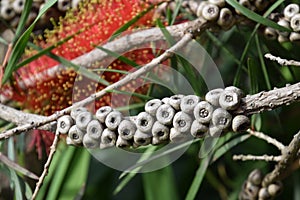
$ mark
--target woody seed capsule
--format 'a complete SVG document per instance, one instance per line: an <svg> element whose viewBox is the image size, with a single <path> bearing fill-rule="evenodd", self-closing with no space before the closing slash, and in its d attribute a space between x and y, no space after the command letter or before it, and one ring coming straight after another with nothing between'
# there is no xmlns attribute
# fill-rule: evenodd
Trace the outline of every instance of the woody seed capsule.
<svg viewBox="0 0 300 200"><path fill-rule="evenodd" d="M72 141L75 145L82 145L83 135L84 137L84 132L76 127L78 126L76 125L74 125L69 129L68 136Z"/></svg>
<svg viewBox="0 0 300 200"><path fill-rule="evenodd" d="M179 112L175 114L173 121L173 127L179 131L179 132L184 133L188 132L190 129L192 122L192 118L187 114L183 112Z"/></svg>
<svg viewBox="0 0 300 200"><path fill-rule="evenodd" d="M156 117L157 121L158 121L163 124L166 125L170 125L172 122L173 118L175 114L175 111L173 107L168 104L164 104L160 106L157 110Z"/></svg>
<svg viewBox="0 0 300 200"><path fill-rule="evenodd" d="M127 148L131 146L131 142L127 140L126 140L119 136L116 142L116 146L119 148Z"/></svg>
<svg viewBox="0 0 300 200"><path fill-rule="evenodd" d="M113 110L115 111L110 112L105 119L105 124L108 129L113 130L117 129L117 127L118 127L122 120L122 115L119 111Z"/></svg>
<svg viewBox="0 0 300 200"><path fill-rule="evenodd" d="M214 126L215 126L221 130L223 130L229 127L231 124L232 117L231 114L224 109L222 108L218 108L213 112L212 117L212 122Z"/></svg>
<svg viewBox="0 0 300 200"><path fill-rule="evenodd" d="M191 126L191 135L196 138L202 138L208 135L208 127L205 125L201 123L200 123L196 120L194 120Z"/></svg>
<svg viewBox="0 0 300 200"><path fill-rule="evenodd" d="M89 137L95 140L100 140L102 132L103 132L103 127L98 120L94 120L90 121L87 127L87 135L89 135Z"/></svg>
<svg viewBox="0 0 300 200"><path fill-rule="evenodd" d="M84 107L77 107L79 108L75 108L71 110L70 116L75 120L76 120L76 118L80 113L84 112L88 112L88 110Z"/></svg>
<svg viewBox="0 0 300 200"><path fill-rule="evenodd" d="M76 126L83 131L86 131L87 125L88 125L91 120L92 122L93 116L90 112L82 112L78 115L77 116L75 122L76 120Z"/></svg>
<svg viewBox="0 0 300 200"><path fill-rule="evenodd" d="M128 120L122 120L118 127L118 131L119 137L120 137L125 140L131 140L133 137L136 131L136 127L134 123Z"/></svg>
<svg viewBox="0 0 300 200"><path fill-rule="evenodd" d="M137 129L138 129L143 132L150 132L154 123L155 120L154 119L149 113L146 112L142 112L138 114L136 120L136 125Z"/></svg>
<svg viewBox="0 0 300 200"><path fill-rule="evenodd" d="M283 12L284 16L287 20L289 20L298 13L299 13L299 5L297 4L292 3L294 4L288 4L290 5L286 6Z"/></svg>
<svg viewBox="0 0 300 200"><path fill-rule="evenodd" d="M156 112L159 107L162 103L162 101L158 99L153 99L149 101L145 104L145 111L151 115L154 116L156 115Z"/></svg>
<svg viewBox="0 0 300 200"><path fill-rule="evenodd" d="M227 110L232 110L236 109L239 105L240 101L240 99L237 93L236 93L232 91L224 90L224 92L220 95L219 100L219 105L223 108Z"/></svg>
<svg viewBox="0 0 300 200"><path fill-rule="evenodd" d="M210 90L205 96L205 100L211 104L211 105L215 106L219 106L219 97L222 92L223 94L224 89L220 88L218 88L216 89Z"/></svg>
<svg viewBox="0 0 300 200"><path fill-rule="evenodd" d="M177 94L179 95L174 95L169 98L168 104L172 106L175 110L179 110L180 109L180 105L181 101L184 96L185 95Z"/></svg>
<svg viewBox="0 0 300 200"><path fill-rule="evenodd" d="M238 132L245 131L250 127L250 120L247 116L243 115L238 115L234 117L232 121L232 129L234 132Z"/></svg>
<svg viewBox="0 0 300 200"><path fill-rule="evenodd" d="M164 125L157 121L156 121L153 126L152 129L152 133L154 138L155 136L158 142L163 141L165 141L169 139L169 133L170 131L168 127Z"/></svg>
<svg viewBox="0 0 300 200"><path fill-rule="evenodd" d="M213 106L209 103L205 101L200 101L195 107L194 112L194 116L196 120L200 123L209 123L212 117L213 110Z"/></svg>
<svg viewBox="0 0 300 200"><path fill-rule="evenodd" d="M299 32L300 30L300 13L299 13L297 14L296 14L291 18L290 25L293 30L297 32Z"/></svg>
<svg viewBox="0 0 300 200"><path fill-rule="evenodd" d="M216 5L212 4L208 4L204 6L202 10L202 15L206 20L211 21L217 20L219 16L219 7Z"/></svg>
<svg viewBox="0 0 300 200"><path fill-rule="evenodd" d="M100 141L93 138L91 138L89 134L85 134L83 138L83 146L87 148L92 149L99 148L99 145Z"/></svg>
<svg viewBox="0 0 300 200"><path fill-rule="evenodd" d="M100 108L96 111L96 115L95 113L97 119L102 123L104 123L106 118L109 113L113 111L113 109L109 106L105 106Z"/></svg>
<svg viewBox="0 0 300 200"><path fill-rule="evenodd" d="M68 133L69 130L74 123L73 119L68 115L63 115L65 116L60 117L57 122L57 128L59 132L60 133L64 134Z"/></svg>
<svg viewBox="0 0 300 200"><path fill-rule="evenodd" d="M134 135L134 143L138 145L139 146L145 146L151 143L152 135L148 134L150 133L145 133L141 131L138 129L137 129Z"/></svg>
<svg viewBox="0 0 300 200"><path fill-rule="evenodd" d="M115 132L107 128L105 128L101 136L100 149L102 149L114 146L116 142L117 137L116 136Z"/></svg>
<svg viewBox="0 0 300 200"><path fill-rule="evenodd" d="M185 113L189 114L193 113L193 111L198 102L199 102L200 98L198 96L194 95L188 95L184 97L183 97L180 104L181 111L185 112Z"/></svg>

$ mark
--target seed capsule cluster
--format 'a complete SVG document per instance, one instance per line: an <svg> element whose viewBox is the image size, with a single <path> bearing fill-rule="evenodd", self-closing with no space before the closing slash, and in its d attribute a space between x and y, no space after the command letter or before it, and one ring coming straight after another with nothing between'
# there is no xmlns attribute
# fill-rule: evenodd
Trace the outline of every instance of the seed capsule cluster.
<svg viewBox="0 0 300 200"><path fill-rule="evenodd" d="M18 24L25 5L25 0L1 0L0 5L0 19L1 19L7 22L11 27L15 28ZM57 17L61 16L63 12L67 11L70 8L76 8L80 0L58 0L56 6L51 7L40 20L40 24L44 22L44 23L48 23L48 19L51 17ZM33 1L31 11L27 20L27 25L29 25L37 16L41 8L42 8L46 1L42 0L38 1Z"/></svg>
<svg viewBox="0 0 300 200"><path fill-rule="evenodd" d="M294 42L299 42L300 40L300 9L298 4L293 3L288 5L284 8L284 9L282 14L277 14L271 15L271 19L275 21L280 25L289 29L293 30L293 32L278 31L270 27L266 27L264 31L264 36L265 34L266 38L275 40L276 38L280 43L289 41Z"/></svg>
<svg viewBox="0 0 300 200"><path fill-rule="evenodd" d="M239 10L235 9L231 6L224 0L210 0L202 1L191 0L187 1L182 1L182 7L187 11L199 17L202 17L211 22L215 22L215 26L211 27L212 30L219 30L220 28L223 30L228 30L238 22L240 24L247 23L250 21L242 15ZM255 12L263 13L273 1L259 0L238 0L239 4L240 4ZM167 8L174 11L176 8L176 1L172 1L167 3L160 5L157 12L163 15L167 15Z"/></svg>
<svg viewBox="0 0 300 200"><path fill-rule="evenodd" d="M219 136L226 131L232 130L238 132L245 130L250 127L250 121L248 117L243 115L233 115L234 111L239 107L243 92L238 88L231 86L221 90L221 88L212 90L207 93L204 100L195 95L175 95L161 99L152 99L145 104L145 111L140 113L134 117L125 117L118 111L108 106L100 107L94 115L84 108L79 108L73 109L71 113L58 119L58 131L63 134L68 134L67 143L75 145L82 145L88 148L104 148L116 145L118 147L136 147L150 144L155 145L170 142L180 142L192 137L197 138L202 138L208 136L215 137Z"/></svg>
<svg viewBox="0 0 300 200"><path fill-rule="evenodd" d="M282 190L282 183L280 182L273 183L269 185L266 187L262 187L261 183L263 179L263 175L261 171L257 169L254 169L249 175L247 179L244 183L242 187L242 190L239 195L239 200L257 200L255 199L262 200L271 200L275 198Z"/></svg>

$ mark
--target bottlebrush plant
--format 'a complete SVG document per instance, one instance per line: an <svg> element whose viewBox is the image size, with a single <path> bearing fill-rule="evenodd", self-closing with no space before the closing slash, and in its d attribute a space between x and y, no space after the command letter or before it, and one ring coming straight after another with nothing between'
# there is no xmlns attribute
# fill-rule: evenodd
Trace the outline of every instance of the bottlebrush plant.
<svg viewBox="0 0 300 200"><path fill-rule="evenodd" d="M34 38L34 44L42 49L48 48L52 46L56 46L50 53L68 60L76 58L94 49L95 47L104 43L111 37L114 32L143 12L147 13L141 17L127 29L128 31L140 28L150 27L154 25L153 10L148 8L158 3L154 1L149 2L136 0L123 1L109 0L98 0L94 1L82 1L77 9L71 9L55 24L53 29L45 31L43 35ZM84 89L75 87L74 83L77 82L76 85L85 84L85 78L73 68L61 67L53 69L59 62L45 55L42 56L23 66L13 73L10 84L3 85L1 92L4 97L10 100L17 102L21 108L31 112L48 116L56 111L60 110L69 106L74 102L81 100L96 91L103 89L105 85L94 81L90 81L90 87L94 89L92 92L85 89L89 86L84 85ZM150 47L138 50L134 50L123 55L137 64L141 65L151 61L155 56ZM36 146L40 158L41 156L41 141L44 142L48 152L54 134L46 131L34 131L32 141L29 146L31 147ZM118 81L123 74L115 72L108 72L94 71L109 84ZM94 103L96 108L106 105L123 105L124 98L119 97L117 102L111 102L111 95L109 94ZM134 67L117 59L109 65L109 69L118 70L129 71L134 69ZM22 58L23 61L37 54L39 51L32 48L27 48ZM135 88L133 84L125 86L127 92L134 92ZM96 69L101 67L102 63L95 63L91 68ZM137 92L145 92L147 87L140 87ZM59 45L59 42L67 38L72 38Z"/></svg>

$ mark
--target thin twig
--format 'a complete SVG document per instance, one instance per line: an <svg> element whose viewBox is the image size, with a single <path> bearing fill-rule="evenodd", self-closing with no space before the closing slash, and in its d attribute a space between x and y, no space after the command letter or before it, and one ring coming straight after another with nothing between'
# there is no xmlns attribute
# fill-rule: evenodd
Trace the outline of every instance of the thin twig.
<svg viewBox="0 0 300 200"><path fill-rule="evenodd" d="M257 160L269 162L271 161L275 162L279 162L281 160L281 156L264 155L260 156L250 155L234 155L233 158L233 160L235 160L250 161L248 160L253 161L257 161Z"/></svg>
<svg viewBox="0 0 300 200"><path fill-rule="evenodd" d="M34 200L36 198L39 191L42 185L44 180L48 173L50 165L52 161L54 154L55 154L59 139L59 134L60 133L56 132L53 142L50 148L50 152L47 160L44 166L44 169L36 184L36 186L33 194L31 199Z"/></svg>
<svg viewBox="0 0 300 200"><path fill-rule="evenodd" d="M32 172L31 172L25 168L19 165L8 158L3 154L0 151L0 162L4 163L6 165L10 168L11 168L20 173L32 179L37 180L40 178Z"/></svg>
<svg viewBox="0 0 300 200"><path fill-rule="evenodd" d="M9 106L4 105L0 103L0 118L6 121L11 122L19 126L20 125L35 123L36 123L39 121L46 119L46 117L40 115L28 113L15 109ZM39 128L41 129L51 131L55 131L56 125L56 123L49 123Z"/></svg>
<svg viewBox="0 0 300 200"><path fill-rule="evenodd" d="M282 143L271 137L261 132L250 130L252 129L248 129L247 131L249 134L261 139L264 140L269 143L273 145L279 149L281 151L282 151L286 148Z"/></svg>
<svg viewBox="0 0 300 200"><path fill-rule="evenodd" d="M298 154L300 146L300 130L294 137L290 143L284 150L282 154L282 157L279 163L275 166L274 170L266 175L262 183L263 187L265 187L274 182L279 181L283 178L284 178L284 173L285 175L288 170L290 166L292 166L295 160L298 160Z"/></svg>
<svg viewBox="0 0 300 200"><path fill-rule="evenodd" d="M269 53L267 53L266 55L265 53L265 58L267 58L273 61L275 61L279 64L284 66L288 66L292 65L295 66L300 66L300 62L299 61L291 60L284 59L277 56L275 56Z"/></svg>
<svg viewBox="0 0 300 200"><path fill-rule="evenodd" d="M0 140L6 139L14 135L27 131L31 129L36 128L56 120L61 116L70 113L72 109L77 107L84 106L95 101L98 98L102 97L108 92L126 84L131 81L136 79L152 69L173 55L173 53L185 46L189 42L194 38L194 34L199 34L205 30L207 23L207 21L202 18L199 18L187 27L185 35L174 45L159 56L155 58L150 62L134 72L129 74L119 81L108 86L102 90L96 93L91 95L85 99L76 103L71 106L66 108L51 115L42 120L35 123L27 124L8 130L0 134Z"/></svg>

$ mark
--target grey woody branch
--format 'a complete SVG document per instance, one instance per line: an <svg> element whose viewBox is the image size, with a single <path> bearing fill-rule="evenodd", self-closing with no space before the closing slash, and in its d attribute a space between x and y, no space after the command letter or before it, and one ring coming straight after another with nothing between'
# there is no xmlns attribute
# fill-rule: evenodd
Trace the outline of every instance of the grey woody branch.
<svg viewBox="0 0 300 200"><path fill-rule="evenodd" d="M21 125L30 124L35 124L40 121L46 119L46 117L40 115L28 113L21 111L6 105L0 104L0 118L4 120L15 124L19 126ZM45 126L40 127L40 129L52 131L55 131L56 125L56 123L50 123L48 124L43 125Z"/></svg>
<svg viewBox="0 0 300 200"><path fill-rule="evenodd" d="M255 113L259 113L265 111L272 110L276 108L284 105L288 105L295 102L299 101L300 93L300 83L295 83L297 84L290 85L286 85L286 87L278 88L274 88L273 90L267 91L263 91L253 95L247 95L244 99L243 97L242 102L239 110L236 111L237 114L243 114L250 115Z"/></svg>
<svg viewBox="0 0 300 200"><path fill-rule="evenodd" d="M262 183L262 184L264 187L269 185L274 182L282 180L285 177L283 177L286 173L288 170L298 158L298 154L300 146L300 130L294 137L290 143L285 149L282 154L280 162L276 165L273 171L266 175Z"/></svg>

